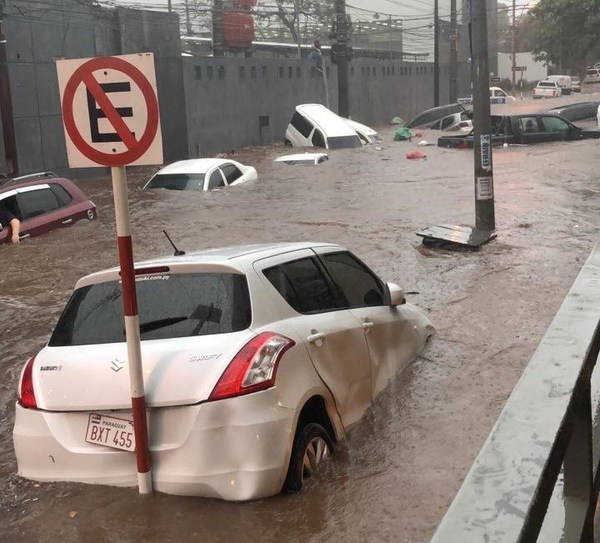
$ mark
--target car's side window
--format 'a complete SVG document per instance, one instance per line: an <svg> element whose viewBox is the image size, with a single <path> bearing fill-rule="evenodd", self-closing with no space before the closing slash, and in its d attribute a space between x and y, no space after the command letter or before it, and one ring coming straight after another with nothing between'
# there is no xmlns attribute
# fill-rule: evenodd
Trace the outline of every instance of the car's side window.
<svg viewBox="0 0 600 543"><path fill-rule="evenodd" d="M346 308L385 305L385 297L382 283L367 267L349 252L339 252L319 255L334 281L341 290L347 303Z"/></svg>
<svg viewBox="0 0 600 543"><path fill-rule="evenodd" d="M23 219L29 219L57 209L60 207L58 200L54 193L48 187L17 193L17 200L22 211Z"/></svg>
<svg viewBox="0 0 600 543"><path fill-rule="evenodd" d="M519 120L521 132L524 133L531 133L538 132L537 120L536 117L521 117Z"/></svg>
<svg viewBox="0 0 600 543"><path fill-rule="evenodd" d="M264 275L292 308L299 313L306 314L324 312L337 309L338 305L329 283L314 258L305 258L282 264L263 270Z"/></svg>
<svg viewBox="0 0 600 543"><path fill-rule="evenodd" d="M565 133L569 131L569 125L563 120L557 117L549 116L545 117L542 117L542 122L544 127L544 131L548 132L552 132Z"/></svg>
<svg viewBox="0 0 600 543"><path fill-rule="evenodd" d="M226 164L220 167L229 185L242 176L242 172L233 164Z"/></svg>
<svg viewBox="0 0 600 543"><path fill-rule="evenodd" d="M306 138L308 138L314 126L304 117L299 113L295 112L290 123L296 130Z"/></svg>
<svg viewBox="0 0 600 543"><path fill-rule="evenodd" d="M325 147L325 141L324 137L322 133L319 129L315 129L312 139L312 142L313 146L318 147Z"/></svg>
<svg viewBox="0 0 600 543"><path fill-rule="evenodd" d="M16 196L14 195L1 199L0 202L0 209L11 212L14 215L20 220L23 220L22 214L17 204Z"/></svg>
<svg viewBox="0 0 600 543"><path fill-rule="evenodd" d="M219 187L225 186L225 184L220 169L216 168L210 176L208 183L208 191Z"/></svg>
<svg viewBox="0 0 600 543"><path fill-rule="evenodd" d="M65 206L69 204L73 199L69 193L60 185L55 183L50 184L50 188L54 194L57 198L61 206Z"/></svg>

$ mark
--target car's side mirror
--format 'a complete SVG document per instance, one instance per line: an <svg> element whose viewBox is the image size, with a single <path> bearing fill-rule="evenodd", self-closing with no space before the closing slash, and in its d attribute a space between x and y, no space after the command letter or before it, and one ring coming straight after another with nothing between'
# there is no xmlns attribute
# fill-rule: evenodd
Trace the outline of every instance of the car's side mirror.
<svg viewBox="0 0 600 543"><path fill-rule="evenodd" d="M406 303L405 296L403 290L399 286L394 283L387 283L389 294L389 302L390 306L394 307Z"/></svg>

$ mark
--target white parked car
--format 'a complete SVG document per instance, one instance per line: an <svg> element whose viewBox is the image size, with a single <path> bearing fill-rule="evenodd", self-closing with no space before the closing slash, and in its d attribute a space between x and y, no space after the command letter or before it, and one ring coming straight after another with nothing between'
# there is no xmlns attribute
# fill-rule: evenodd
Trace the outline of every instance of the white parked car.
<svg viewBox="0 0 600 543"><path fill-rule="evenodd" d="M357 134L361 140L363 144L378 144L383 142L383 140L377 131L368 126L351 119L343 118L349 125Z"/></svg>
<svg viewBox="0 0 600 543"><path fill-rule="evenodd" d="M279 157L274 160L274 162L279 163L284 163L289 165L306 164L310 164L314 165L323 163L329 159L328 154L324 153L310 153L305 153L284 155Z"/></svg>
<svg viewBox="0 0 600 543"><path fill-rule="evenodd" d="M406 301L399 286L381 281L362 261L341 246L323 243L296 243L230 247L141 262L135 267L142 354L154 488L167 493L245 500L301 489L303 482L333 450L334 443L343 438L347 429L361 418L374 399L421 350L434 329L424 313ZM64 481L129 486L137 483L127 360L119 270L115 268L80 278L46 346L25 364L20 378L13 437L19 475L37 481Z"/></svg>
<svg viewBox="0 0 600 543"><path fill-rule="evenodd" d="M234 160L217 158L202 158L178 161L161 169L153 175L143 188L143 190L161 188L180 190L207 191L234 185L238 185L244 182L257 179L257 173L254 167L244 165Z"/></svg>
<svg viewBox="0 0 600 543"><path fill-rule="evenodd" d="M349 125L347 121L321 104L301 104L297 106L285 133L285 143L297 147L322 147L330 149L361 147L362 143L355 130Z"/></svg>
<svg viewBox="0 0 600 543"><path fill-rule="evenodd" d="M534 89L533 96L534 99L547 98L552 98L561 96L561 90L556 81L543 80L539 81Z"/></svg>

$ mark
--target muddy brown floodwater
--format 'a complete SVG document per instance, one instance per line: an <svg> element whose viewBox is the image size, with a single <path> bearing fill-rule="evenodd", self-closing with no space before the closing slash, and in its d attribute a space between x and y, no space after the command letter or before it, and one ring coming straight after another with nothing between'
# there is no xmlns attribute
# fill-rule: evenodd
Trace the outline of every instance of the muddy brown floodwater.
<svg viewBox="0 0 600 543"><path fill-rule="evenodd" d="M382 278L402 285L411 301L427 311L438 332L420 358L383 392L365 418L353 428L326 471L300 494L240 503L157 494L141 498L134 489L62 483L37 483L19 478L11 440L17 380L23 363L43 346L76 280L82 275L117 264L112 197L109 177L79 181L99 208L99 220L24 241L20 246L0 246L2 273L0 281L0 511L0 542L199 542L382 541L420 543L429 540L510 393L600 233L599 140L494 149L497 239L476 252L424 248L415 232L425 225L449 223L474 225L473 152L392 142L393 128L382 127L385 143L380 146L330 152L330 161L318 166L290 166L272 163L275 157L290 150L280 146L240 150L234 158L257 167L259 181L213 193L140 192L150 170L130 170L129 181L135 257L139 259L172 252L161 230L166 228L179 247L187 251L216 246L253 242L314 240L340 243L359 254ZM407 150L424 150L427 160L409 161L405 157ZM524 102L516 105L519 109L541 105ZM437 134L427 131L425 138L435 142Z"/></svg>

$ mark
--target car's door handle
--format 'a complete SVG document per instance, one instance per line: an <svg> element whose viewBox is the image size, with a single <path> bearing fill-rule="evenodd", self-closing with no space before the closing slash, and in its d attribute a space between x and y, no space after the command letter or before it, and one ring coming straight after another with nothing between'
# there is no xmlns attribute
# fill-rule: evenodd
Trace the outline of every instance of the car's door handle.
<svg viewBox="0 0 600 543"><path fill-rule="evenodd" d="M74 221L72 220L74 219L71 218L61 221L61 224L65 225L70 223Z"/></svg>
<svg viewBox="0 0 600 543"><path fill-rule="evenodd" d="M307 341L310 343L314 343L318 341L322 340L326 337L324 333L313 333L307 337Z"/></svg>
<svg viewBox="0 0 600 543"><path fill-rule="evenodd" d="M30 235L28 232L27 234L19 235L19 238L20 240L25 239L30 237Z"/></svg>
<svg viewBox="0 0 600 543"><path fill-rule="evenodd" d="M367 331L373 327L374 325L374 323L370 321L364 321L362 324L363 329Z"/></svg>

